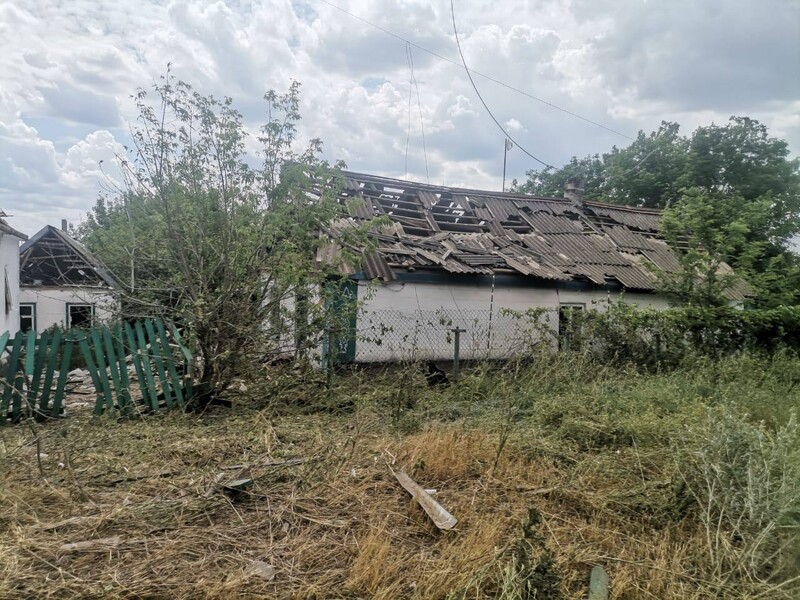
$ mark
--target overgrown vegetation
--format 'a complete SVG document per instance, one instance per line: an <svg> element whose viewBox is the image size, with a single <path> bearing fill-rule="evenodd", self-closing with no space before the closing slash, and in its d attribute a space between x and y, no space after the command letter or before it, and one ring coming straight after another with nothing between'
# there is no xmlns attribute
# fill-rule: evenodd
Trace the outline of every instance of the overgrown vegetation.
<svg viewBox="0 0 800 600"><path fill-rule="evenodd" d="M800 357L787 351L766 355L744 353L720 358L688 357L673 370L657 372L599 362L588 353L576 351L535 355L529 363L470 367L456 386L429 388L420 370L338 374L326 390L323 375L274 368L229 411L151 416L132 422L80 416L37 426L36 436L23 427L1 429L0 464L5 481L0 491L0 596L5 597L203 598L236 597L505 598L585 598L591 567L602 564L610 575L612 599L795 598L800 591L800 439L794 415L800 406L800 388L790 375L800 372ZM460 520L455 530L441 533L392 477L384 461L392 459ZM219 472L253 479L253 485L240 493L216 487ZM79 550L64 544L100 539L106 541ZM401 395L414 400L398 410L391 403Z"/></svg>
<svg viewBox="0 0 800 600"><path fill-rule="evenodd" d="M133 144L128 156L121 157L125 185L115 197L101 198L78 232L81 239L126 284L123 317L163 315L183 326L198 358L196 378L210 386L212 396L223 392L242 371L280 351L281 342L302 352L319 341L326 318L328 283L341 277L335 260L326 265L315 261L316 250L327 242L321 232L341 212L333 170L318 158L321 147L319 140L311 140L302 152L295 151L301 86L294 82L286 94L266 93L267 120L258 139L263 164L254 167L246 148L248 134L232 100L204 96L168 75L149 92L141 89L135 97L139 115L132 127ZM295 316L308 326L291 329L299 337L287 343L284 324ZM311 203L305 191L313 184L320 199ZM340 258L347 259L346 243ZM355 229L348 234L356 238L360 233Z"/></svg>

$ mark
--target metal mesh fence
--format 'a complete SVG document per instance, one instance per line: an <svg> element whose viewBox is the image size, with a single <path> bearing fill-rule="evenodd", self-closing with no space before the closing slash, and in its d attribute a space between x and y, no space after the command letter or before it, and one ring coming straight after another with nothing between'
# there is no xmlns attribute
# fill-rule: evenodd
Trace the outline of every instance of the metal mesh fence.
<svg viewBox="0 0 800 600"><path fill-rule="evenodd" d="M354 361L362 363L437 360L454 360L455 336L459 336L459 354L461 360L479 360L508 359L529 354L535 346L543 344L557 346L558 310L538 311L534 314L521 314L508 311L472 310L399 311L383 309L379 311L362 311L358 316Z"/></svg>

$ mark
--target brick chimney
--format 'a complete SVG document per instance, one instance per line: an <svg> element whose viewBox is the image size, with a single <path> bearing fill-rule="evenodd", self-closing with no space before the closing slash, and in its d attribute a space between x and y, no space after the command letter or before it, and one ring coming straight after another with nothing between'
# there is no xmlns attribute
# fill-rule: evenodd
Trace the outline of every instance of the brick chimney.
<svg viewBox="0 0 800 600"><path fill-rule="evenodd" d="M584 200L583 198L584 190L579 180L570 179L566 184L564 194L564 198L570 200L575 205L580 208L583 208Z"/></svg>
<svg viewBox="0 0 800 600"><path fill-rule="evenodd" d="M66 219L62 219L61 222L61 230L66 233L68 230L68 223Z"/></svg>

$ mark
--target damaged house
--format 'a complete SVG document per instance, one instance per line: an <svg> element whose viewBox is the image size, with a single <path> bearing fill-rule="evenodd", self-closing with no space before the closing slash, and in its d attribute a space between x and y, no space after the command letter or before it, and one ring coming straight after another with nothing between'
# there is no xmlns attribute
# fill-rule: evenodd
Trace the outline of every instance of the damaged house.
<svg viewBox="0 0 800 600"><path fill-rule="evenodd" d="M598 308L624 296L625 301L644 307L667 308L670 301L658 293L656 271L676 272L680 267L676 255L659 235L660 211L585 201L580 190L571 185L562 199L435 186L344 171L341 198L350 216L333 223L328 234L332 242L317 254L321 263L334 261L339 251L336 241L344 230L383 216L388 223L372 236L374 245L358 267L341 267L350 277L350 294L363 305L349 327L348 339L337 340L341 361L369 362L414 359L439 360L453 358L452 329L460 328L462 358L503 358L523 342L520 319L509 315L535 309L545 310L555 331L570 311ZM748 292L745 288L729 290L730 303L741 303Z"/></svg>
<svg viewBox="0 0 800 600"><path fill-rule="evenodd" d="M32 330L40 333L55 325L65 328L87 326L110 319L119 311L120 305L118 294L120 287L108 270L81 244L66 233L66 222L62 222L62 229L47 225L20 247L19 263L20 281L19 326L23 331Z"/></svg>
<svg viewBox="0 0 800 600"><path fill-rule="evenodd" d="M0 333L9 332L13 335L18 331L20 310L19 301L19 267L20 243L26 240L27 236L11 227L3 218L8 216L0 209L0 261L3 291L3 309L0 313Z"/></svg>

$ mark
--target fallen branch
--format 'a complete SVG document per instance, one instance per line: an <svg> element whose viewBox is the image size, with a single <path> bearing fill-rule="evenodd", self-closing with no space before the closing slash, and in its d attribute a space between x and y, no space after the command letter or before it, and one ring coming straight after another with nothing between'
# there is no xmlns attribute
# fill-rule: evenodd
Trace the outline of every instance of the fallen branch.
<svg viewBox="0 0 800 600"><path fill-rule="evenodd" d="M176 473L172 470L162 470L154 473L133 474L110 481L105 484L108 486L113 486L121 483L153 478L167 477Z"/></svg>

